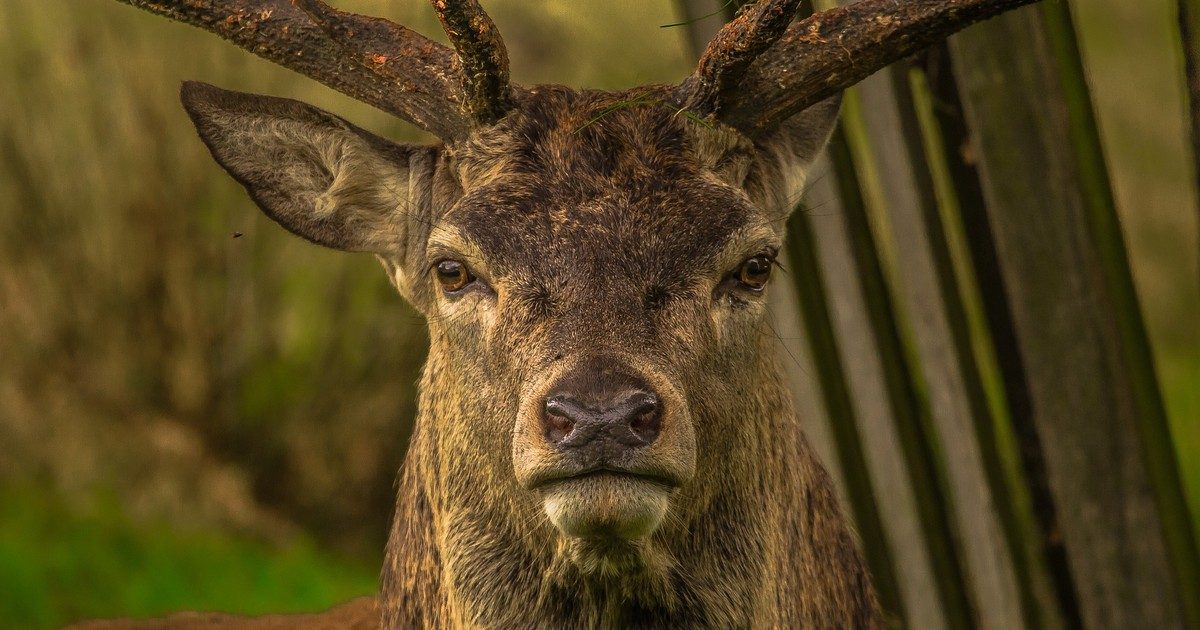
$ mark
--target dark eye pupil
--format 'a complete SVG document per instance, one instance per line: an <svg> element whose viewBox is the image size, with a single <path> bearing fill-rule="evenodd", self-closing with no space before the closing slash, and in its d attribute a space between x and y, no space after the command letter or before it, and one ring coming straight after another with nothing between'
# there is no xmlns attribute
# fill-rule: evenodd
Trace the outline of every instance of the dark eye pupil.
<svg viewBox="0 0 1200 630"><path fill-rule="evenodd" d="M441 262L436 265L436 272L439 282L446 291L455 291L462 288L468 284L470 280L470 275L464 265L456 261L447 260Z"/></svg>
<svg viewBox="0 0 1200 630"><path fill-rule="evenodd" d="M753 288L762 288L769 278L771 270L772 263L768 258L760 256L747 260L743 265L740 271L739 280L745 284Z"/></svg>

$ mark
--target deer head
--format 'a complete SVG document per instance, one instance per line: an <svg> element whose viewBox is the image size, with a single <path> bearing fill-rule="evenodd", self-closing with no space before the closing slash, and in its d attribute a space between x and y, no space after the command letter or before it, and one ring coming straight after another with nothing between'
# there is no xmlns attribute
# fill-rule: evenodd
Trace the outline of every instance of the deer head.
<svg viewBox="0 0 1200 630"><path fill-rule="evenodd" d="M677 86L646 86L616 93L511 85L505 50L496 28L475 0L432 0L456 53L385 20L339 12L316 0L131 1L136 5L204 27L433 132L445 141L435 146L397 145L304 103L186 83L182 102L214 156L271 218L293 233L325 247L376 254L394 285L428 320L432 346L421 389L421 413L408 459L385 588L435 584L463 600L490 597L522 580L537 582L553 570L585 580L641 574L645 591L670 590L669 567L716 535L733 541L723 553L729 562L763 553L756 542L774 537L770 518L742 519L715 535L704 528L715 510L737 515L788 511L788 499L747 490L774 487L779 467L815 468L800 452L786 394L764 332L765 296L788 218L810 167L835 125L840 90L887 64L974 21L1032 0L866 0L792 24L800 0L762 0L749 4L709 44L693 74ZM409 557L429 554L396 538L422 539L437 550L438 572ZM503 558L535 568L498 573L485 568Z"/></svg>

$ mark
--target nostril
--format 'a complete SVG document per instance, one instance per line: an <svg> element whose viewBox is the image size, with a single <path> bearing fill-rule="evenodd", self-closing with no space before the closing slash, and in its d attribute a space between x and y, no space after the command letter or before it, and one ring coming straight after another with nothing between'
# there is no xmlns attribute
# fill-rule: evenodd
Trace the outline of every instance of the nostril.
<svg viewBox="0 0 1200 630"><path fill-rule="evenodd" d="M571 416L571 411L568 406L560 397L552 397L545 402L544 414L546 437L552 444L557 444L566 438L574 429L575 421Z"/></svg>
<svg viewBox="0 0 1200 630"><path fill-rule="evenodd" d="M634 434L646 444L654 442L660 433L661 425L661 415L659 402L655 396L648 394L641 394L638 400L631 401L635 405L631 411L629 419L629 425Z"/></svg>
<svg viewBox="0 0 1200 630"><path fill-rule="evenodd" d="M583 452L588 449L611 453L647 446L657 440L661 431L662 408L657 396L641 388L625 389L617 393L599 388L581 393L557 391L546 398L543 404L541 421L544 439L559 451Z"/></svg>

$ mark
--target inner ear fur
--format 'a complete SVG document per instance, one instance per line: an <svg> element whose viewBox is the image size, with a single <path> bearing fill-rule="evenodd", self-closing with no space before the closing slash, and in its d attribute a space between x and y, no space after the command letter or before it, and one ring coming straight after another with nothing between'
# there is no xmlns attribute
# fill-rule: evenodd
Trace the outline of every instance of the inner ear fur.
<svg viewBox="0 0 1200 630"><path fill-rule="evenodd" d="M180 97L198 132L216 160L241 184L267 215L289 231L315 243L340 250L372 252L386 257L403 256L406 217L412 182L409 164L414 153L430 148L398 145L365 131L332 114L295 100L229 91L199 82L184 82Z"/></svg>
<svg viewBox="0 0 1200 630"><path fill-rule="evenodd" d="M778 128L765 137L754 139L756 151L743 185L750 197L784 219L793 211L800 199L813 164L827 144L836 126L842 98L840 93L812 106L787 120Z"/></svg>

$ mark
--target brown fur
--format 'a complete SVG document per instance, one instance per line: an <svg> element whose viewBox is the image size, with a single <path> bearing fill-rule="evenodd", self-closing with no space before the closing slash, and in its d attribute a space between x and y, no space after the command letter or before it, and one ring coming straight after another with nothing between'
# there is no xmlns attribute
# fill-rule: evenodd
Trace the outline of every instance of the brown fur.
<svg viewBox="0 0 1200 630"><path fill-rule="evenodd" d="M378 597L384 627L873 627L879 624L875 596L827 477L801 434L765 322L765 298L730 286L728 277L746 258L777 249L807 168L832 129L837 103L825 102L796 117L769 138L746 138L728 128L708 128L654 101L657 88L614 94L544 86L534 89L500 122L451 147L397 147L307 105L188 84L184 102L215 156L285 228L321 244L376 253L399 291L428 317L432 348L420 387L420 409L401 484ZM644 376L667 401L663 433L651 456L682 471L662 524L644 539L571 538L552 525L539 492L525 488L522 471L557 456L538 437L536 408L556 375L584 361L603 361ZM482 281L455 296L443 295L429 269L445 257L464 261Z"/></svg>

